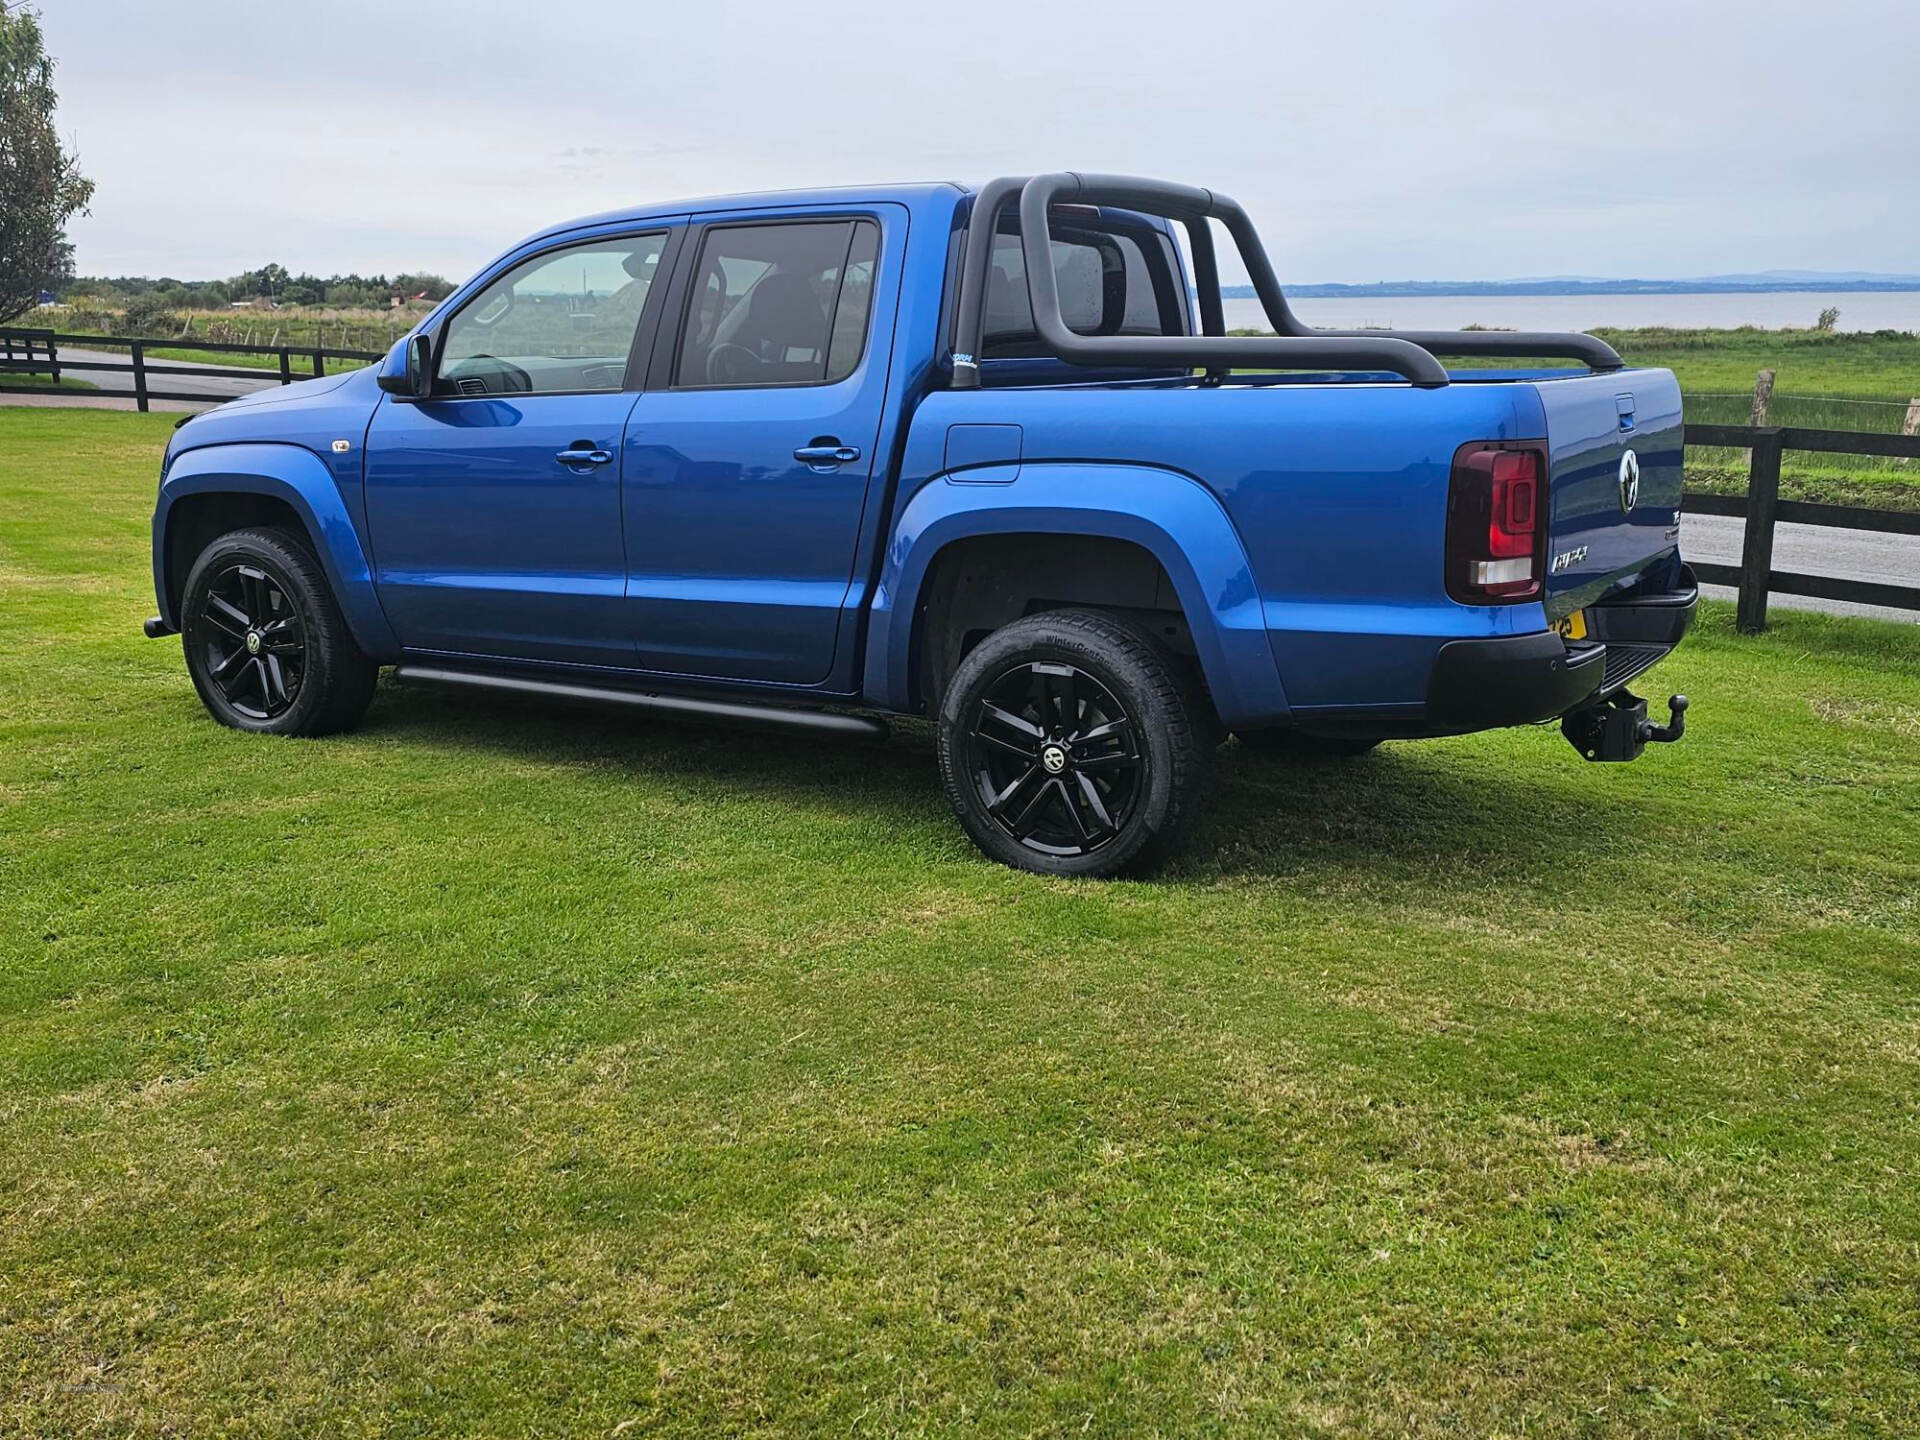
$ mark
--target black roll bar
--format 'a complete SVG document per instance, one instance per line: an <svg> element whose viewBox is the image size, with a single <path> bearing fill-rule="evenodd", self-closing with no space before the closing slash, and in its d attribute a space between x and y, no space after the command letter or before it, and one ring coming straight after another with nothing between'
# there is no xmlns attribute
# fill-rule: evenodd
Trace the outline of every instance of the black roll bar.
<svg viewBox="0 0 1920 1440"><path fill-rule="evenodd" d="M1206 367L1215 378L1233 366L1318 370L1385 371L1401 375L1420 388L1440 388L1450 381L1435 354L1573 358L1600 372L1622 369L1622 358L1606 343L1584 334L1462 331L1322 331L1306 325L1291 310L1251 220L1235 200L1202 188L1144 179L1063 172L1035 177L1006 177L989 182L975 198L964 252L954 348L953 389L979 387L979 352L993 239L1002 211L1017 194L1024 267L1037 336L1055 356L1071 363L1093 366ZM1051 258L1050 208L1065 203L1108 205L1180 221L1188 234L1199 301L1201 334L1195 336L1082 336L1065 325ZM1208 221L1218 219L1233 237L1275 336L1226 336L1216 257Z"/></svg>

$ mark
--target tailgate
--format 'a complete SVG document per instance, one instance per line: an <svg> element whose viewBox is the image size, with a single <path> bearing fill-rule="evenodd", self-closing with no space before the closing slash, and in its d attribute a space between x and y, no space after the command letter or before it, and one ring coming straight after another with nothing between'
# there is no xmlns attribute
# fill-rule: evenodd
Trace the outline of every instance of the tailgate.
<svg viewBox="0 0 1920 1440"><path fill-rule="evenodd" d="M1550 469L1550 525L1547 552L1546 611L1555 620L1593 601L1677 550L1683 483L1682 402L1673 373L1662 369L1629 369L1616 372L1534 382L1545 413Z"/></svg>

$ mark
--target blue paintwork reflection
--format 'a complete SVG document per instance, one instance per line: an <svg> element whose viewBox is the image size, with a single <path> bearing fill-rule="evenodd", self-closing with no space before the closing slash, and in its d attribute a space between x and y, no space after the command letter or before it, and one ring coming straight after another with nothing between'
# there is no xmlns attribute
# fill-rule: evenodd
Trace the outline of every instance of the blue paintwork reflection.
<svg viewBox="0 0 1920 1440"><path fill-rule="evenodd" d="M531 395L506 399L450 399L382 404L367 434L366 503L382 600L405 648L617 666L633 665L633 641L626 612L619 450L633 394L617 391L577 395ZM554 456L580 442L610 451L617 461L597 468L563 466Z"/></svg>

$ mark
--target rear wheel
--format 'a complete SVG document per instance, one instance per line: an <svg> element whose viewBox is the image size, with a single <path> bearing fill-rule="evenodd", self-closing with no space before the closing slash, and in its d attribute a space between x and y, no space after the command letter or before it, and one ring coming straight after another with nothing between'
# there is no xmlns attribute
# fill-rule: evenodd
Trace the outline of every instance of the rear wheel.
<svg viewBox="0 0 1920 1440"><path fill-rule="evenodd" d="M263 528L232 532L209 543L189 572L182 596L183 647L190 676L207 710L224 725L260 733L313 736L349 728L362 717L373 692L378 669L353 640L318 562L301 538L286 530Z"/></svg>
<svg viewBox="0 0 1920 1440"><path fill-rule="evenodd" d="M1179 848L1203 803L1211 751L1202 741L1201 704L1174 659L1137 627L1099 611L1050 611L1013 622L983 640L956 669L940 711L938 745L943 781L961 824L986 854L1016 868L1047 874L1102 877L1148 869Z"/></svg>

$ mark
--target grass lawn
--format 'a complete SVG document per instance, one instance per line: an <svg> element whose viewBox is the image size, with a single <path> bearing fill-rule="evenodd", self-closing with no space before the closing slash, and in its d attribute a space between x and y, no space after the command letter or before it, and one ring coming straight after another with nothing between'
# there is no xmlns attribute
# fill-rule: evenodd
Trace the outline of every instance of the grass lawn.
<svg viewBox="0 0 1920 1440"><path fill-rule="evenodd" d="M156 342L145 349L147 361L264 370L277 373L280 367L278 355L196 349ZM291 355L291 371L296 380L313 378L311 353L303 355L296 348ZM364 368L369 362L363 360L328 358L322 362L328 375ZM127 346L98 343L74 348L92 348L117 357L131 354ZM108 383L117 386L132 386L131 374L104 372L110 376Z"/></svg>
<svg viewBox="0 0 1920 1440"><path fill-rule="evenodd" d="M149 359L195 365L226 366L279 371L279 356L204 350L164 346L146 351ZM329 375L365 368L368 362L361 360L327 358L323 360L324 372ZM296 380L313 378L312 355L302 355L296 351L291 355L291 369Z"/></svg>
<svg viewBox="0 0 1920 1440"><path fill-rule="evenodd" d="M361 732L311 744L242 737L204 717L171 641L142 640L153 472L172 417L7 409L0 424L0 1434L430 1435L990 1432L996 1434L1912 1435L1920 1420L1920 629L1782 613L1767 638L1735 638L1723 608L1643 688L1692 694L1689 737L1628 767L1587 766L1550 730L1391 746L1358 763L1292 767L1225 751L1217 821L1194 857L1153 883L1064 883L1015 874L978 859L944 809L927 733L840 747L382 689Z"/></svg>
<svg viewBox="0 0 1920 1440"><path fill-rule="evenodd" d="M1920 394L1920 335L1894 333L1823 333L1812 330L1650 330L1601 331L1631 363L1671 367L1682 384L1689 421L1743 425L1749 423L1756 372L1765 367L1776 370L1776 392L1769 410L1770 423L1802 427L1899 433L1910 401ZM1784 457L1782 493L1792 498L1888 508L1920 509L1920 461L1902 465L1884 459L1790 452ZM1688 453L1688 481L1695 488L1723 493L1744 493L1749 479L1743 453L1695 446Z"/></svg>
<svg viewBox="0 0 1920 1440"><path fill-rule="evenodd" d="M86 391L96 389L95 383L69 375L63 375L56 381L51 375L34 373L10 372L0 372L0 387L24 387L33 391L52 390L63 390ZM0 398L0 405L6 404L4 398Z"/></svg>

